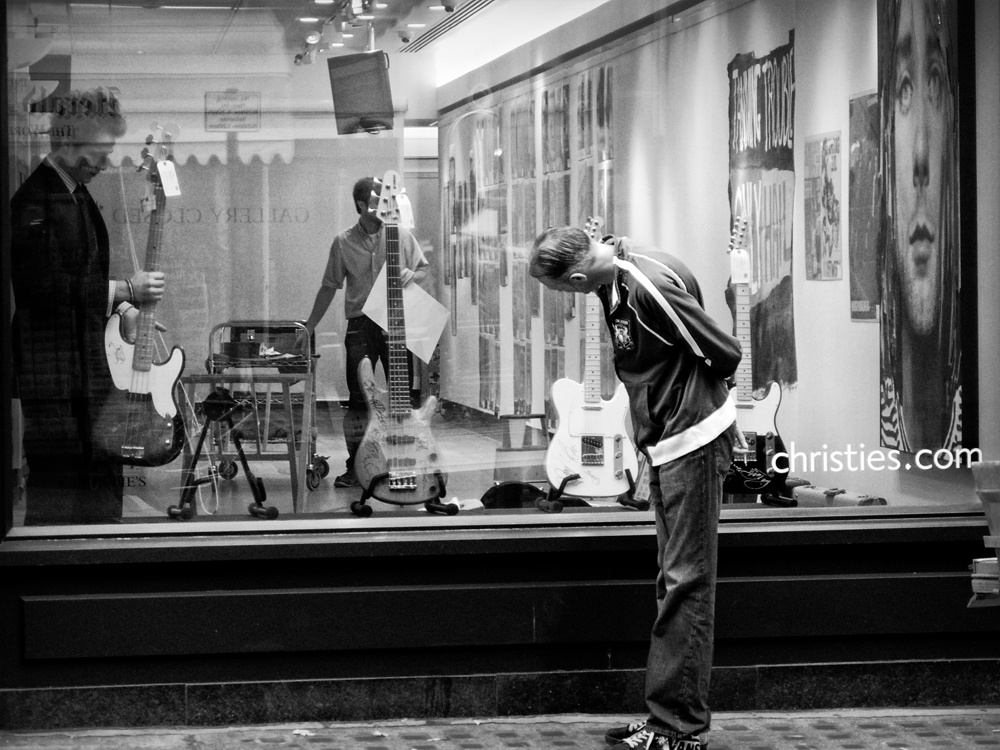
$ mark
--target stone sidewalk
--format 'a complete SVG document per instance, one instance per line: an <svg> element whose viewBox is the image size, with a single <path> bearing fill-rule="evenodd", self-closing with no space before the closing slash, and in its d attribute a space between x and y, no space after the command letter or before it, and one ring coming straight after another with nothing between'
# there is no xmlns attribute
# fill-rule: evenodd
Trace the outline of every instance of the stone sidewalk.
<svg viewBox="0 0 1000 750"><path fill-rule="evenodd" d="M606 746L602 737L607 728L634 720L635 716L599 715L560 715L532 717L365 723L319 723L237 727L169 727L152 729L0 732L0 750L221 750L233 748L296 748L304 750L495 750L511 748L600 750ZM977 750L1000 749L1000 707L995 708L843 710L783 713L722 713L715 715L710 750Z"/></svg>

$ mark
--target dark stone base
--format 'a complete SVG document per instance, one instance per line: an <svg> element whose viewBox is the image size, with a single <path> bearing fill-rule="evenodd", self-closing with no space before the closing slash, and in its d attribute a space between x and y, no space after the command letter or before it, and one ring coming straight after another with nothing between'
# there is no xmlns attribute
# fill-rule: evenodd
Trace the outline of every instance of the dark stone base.
<svg viewBox="0 0 1000 750"><path fill-rule="evenodd" d="M642 715L645 711L643 694L644 670L633 669L578 672L554 672L459 676L154 685L0 690L0 730L30 730L96 727L203 726L281 723L510 716L579 713ZM955 661L899 662L716 668L713 673L712 704L714 711L782 711L845 708L927 707L1000 705L1000 660L959 660Z"/></svg>

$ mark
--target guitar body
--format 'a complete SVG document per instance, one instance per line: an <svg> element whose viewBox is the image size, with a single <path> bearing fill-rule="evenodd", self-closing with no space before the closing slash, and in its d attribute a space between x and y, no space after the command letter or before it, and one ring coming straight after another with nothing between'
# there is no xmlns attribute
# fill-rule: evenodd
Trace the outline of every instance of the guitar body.
<svg viewBox="0 0 1000 750"><path fill-rule="evenodd" d="M184 354L182 348L174 347L166 362L151 364L150 369L138 377L133 367L135 347L123 339L120 332L120 315L111 315L105 331L106 353L109 367L115 387L98 418L94 431L95 440L104 452L127 464L137 466L160 466L172 462L182 450L185 438L184 426L175 398L176 387L184 365Z"/></svg>
<svg viewBox="0 0 1000 750"><path fill-rule="evenodd" d="M737 428L744 434L750 453L743 455L734 455L733 463L724 482L724 492L739 494L771 494L782 490L789 470L776 471L773 465L773 454L786 450L776 428L776 416L781 400L781 390L778 383L772 382L763 398L740 401L737 397L737 388L730 391L737 408Z"/></svg>
<svg viewBox="0 0 1000 750"><path fill-rule="evenodd" d="M629 402L624 384L619 384L612 398L595 403L586 401L584 385L563 377L552 385L552 401L558 416L558 428L549 445L546 455L546 470L549 483L554 487L559 487L567 475L579 474L579 479L568 482L562 494L583 497L614 497L630 491L627 470L635 482L638 474L638 461L634 447L626 431Z"/></svg>
<svg viewBox="0 0 1000 750"><path fill-rule="evenodd" d="M389 392L380 386L375 378L371 360L363 358L358 369L358 377L364 393L368 411L368 425L355 458L354 469L362 488L369 489L372 497L387 503L402 505L414 504L437 500L444 493L446 476L440 467L440 456L430 428L430 419L435 410L437 399L431 396L419 410L396 410L405 413L391 414Z"/></svg>

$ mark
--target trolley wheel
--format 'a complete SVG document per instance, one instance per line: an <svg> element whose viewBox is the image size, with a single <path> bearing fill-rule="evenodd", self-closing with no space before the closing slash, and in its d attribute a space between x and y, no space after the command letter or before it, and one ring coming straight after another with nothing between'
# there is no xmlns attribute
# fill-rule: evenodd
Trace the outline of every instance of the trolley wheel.
<svg viewBox="0 0 1000 750"><path fill-rule="evenodd" d="M317 457L316 461L316 465L319 471L320 478L324 478L327 477L330 471L330 466L328 460L324 457Z"/></svg>
<svg viewBox="0 0 1000 750"><path fill-rule="evenodd" d="M352 513L360 517L366 518L371 516L373 512L372 507L359 501L353 501L350 506Z"/></svg>
<svg viewBox="0 0 1000 750"><path fill-rule="evenodd" d="M321 481L322 475L321 471L317 469L307 469L306 485L309 490L316 490L319 486Z"/></svg>
<svg viewBox="0 0 1000 750"><path fill-rule="evenodd" d="M229 480L233 479L238 474L238 467L235 461L229 460L224 460L219 463L218 470L219 475L224 479Z"/></svg>
<svg viewBox="0 0 1000 750"><path fill-rule="evenodd" d="M175 505L172 505L167 508L167 514L169 518L173 519L188 520L192 518L194 514L191 506L180 507Z"/></svg>
<svg viewBox="0 0 1000 750"><path fill-rule="evenodd" d="M278 518L279 512L277 508L273 506L262 506L252 502L248 507L248 512L253 516L272 520Z"/></svg>

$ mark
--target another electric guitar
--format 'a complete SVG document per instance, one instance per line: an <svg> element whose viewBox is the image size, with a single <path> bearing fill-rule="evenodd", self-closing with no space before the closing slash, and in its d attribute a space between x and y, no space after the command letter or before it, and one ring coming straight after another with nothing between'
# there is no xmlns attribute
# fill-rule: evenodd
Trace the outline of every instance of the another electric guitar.
<svg viewBox="0 0 1000 750"><path fill-rule="evenodd" d="M558 415L558 428L549 445L546 455L546 470L549 483L554 487L560 487L567 476L578 475L578 479L567 482L562 494L580 497L614 497L629 492L638 475L638 461L634 447L626 431L626 422L629 411L629 400L624 384L619 383L611 399L603 401L602 394L600 327L603 323L603 313L600 299L593 293L588 293L583 320L585 329L584 380L582 384L567 378L558 379L552 386L552 403ZM601 218L591 218L587 224L588 234L595 239L601 225Z"/></svg>
<svg viewBox="0 0 1000 750"><path fill-rule="evenodd" d="M117 312L110 317L105 330L106 356L115 387L94 425L94 439L106 454L128 465L141 466L161 466L174 460L182 450L185 434L175 395L184 364L184 351L175 345L166 361L154 362L156 326L154 315L157 302L140 302L137 336L133 345L122 337L122 318ZM143 207L149 218L149 232L144 271L159 271L163 239L163 212L166 202L164 182L168 182L171 194L178 194L175 169L170 154L174 133L158 127L156 135L149 135L139 171L147 170L149 185Z"/></svg>
<svg viewBox="0 0 1000 750"><path fill-rule="evenodd" d="M773 465L774 454L785 450L776 428L776 415L781 399L781 391L778 382L771 382L764 397L759 400L753 396L750 303L750 260L747 248L747 218L736 217L729 247L731 267L731 283L735 298L735 333L742 346L743 356L735 375L736 384L730 394L737 408L737 427L744 439L735 448L733 463L724 483L724 491L728 493L753 494L774 493L784 485L788 470L776 471Z"/></svg>
<svg viewBox="0 0 1000 750"><path fill-rule="evenodd" d="M384 175L377 211L384 227L386 247L387 324L389 358L387 390L381 388L375 378L371 360L364 358L358 368L358 375L368 408L368 425L355 459L355 471L361 485L369 495L388 503L400 504L430 503L429 510L453 512L434 505L444 495L446 478L440 466L439 454L429 425L438 400L431 395L420 410L411 409L409 373L399 245L400 211L399 201L402 191L399 174L391 170ZM351 506L356 513L367 515L363 508L363 503Z"/></svg>

